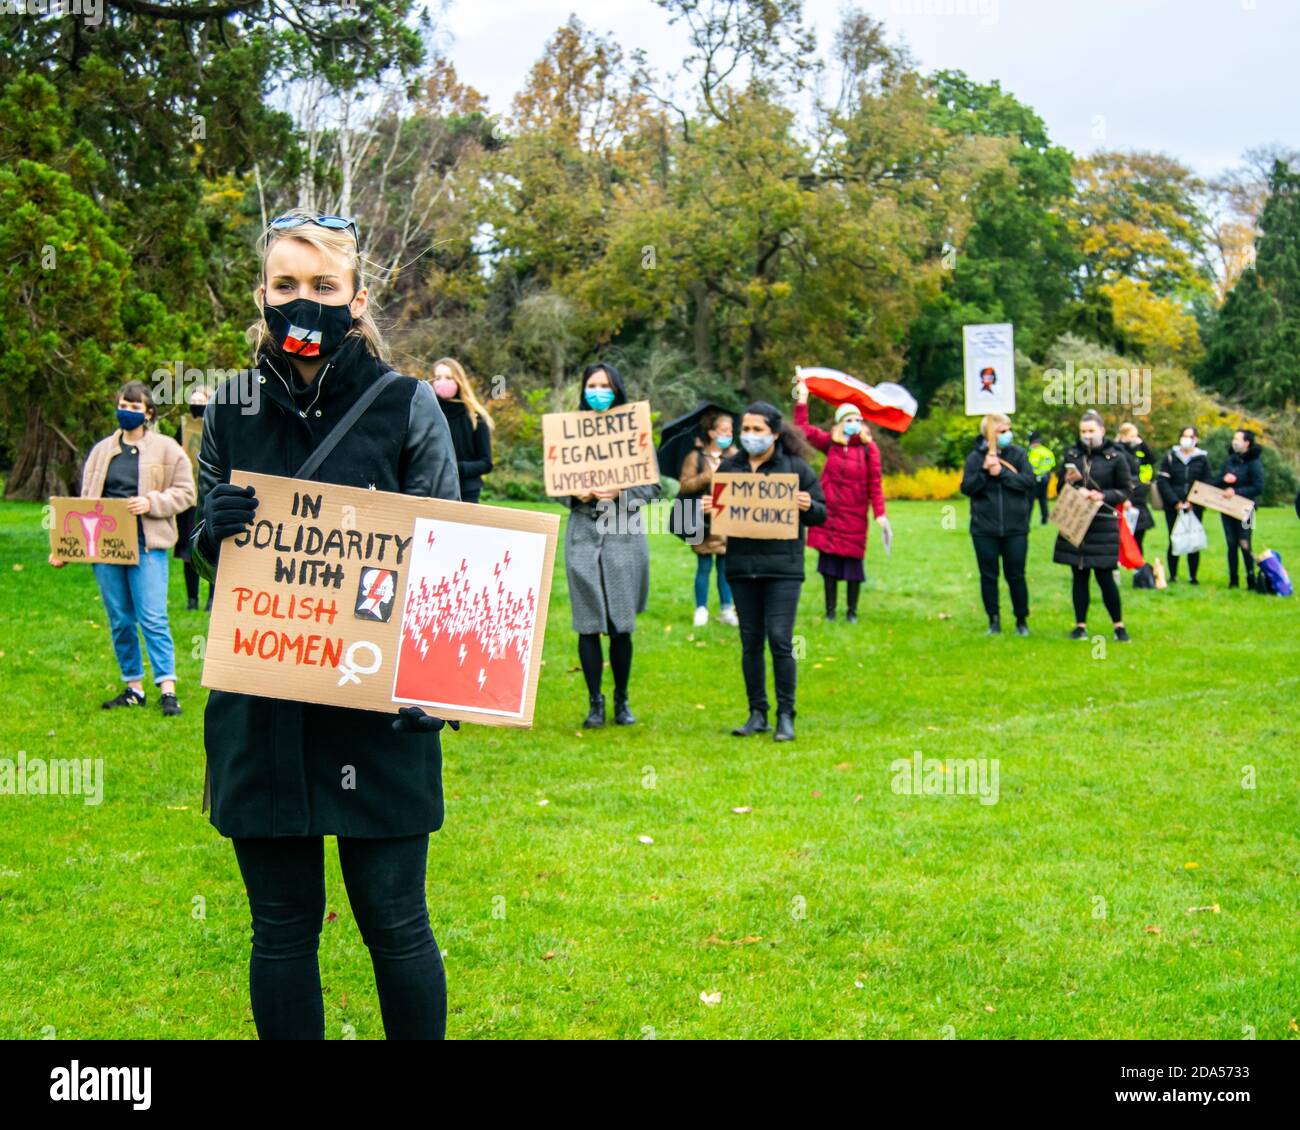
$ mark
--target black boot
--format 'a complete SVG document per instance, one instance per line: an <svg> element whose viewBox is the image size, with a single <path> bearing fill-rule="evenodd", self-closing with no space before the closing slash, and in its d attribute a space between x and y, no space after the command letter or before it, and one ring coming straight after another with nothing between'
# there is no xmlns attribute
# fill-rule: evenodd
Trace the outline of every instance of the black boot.
<svg viewBox="0 0 1300 1130"><path fill-rule="evenodd" d="M198 600L197 596L191 596L187 598L187 603L186 607L187 611L194 611L199 609Z"/></svg>
<svg viewBox="0 0 1300 1130"><path fill-rule="evenodd" d="M769 728L766 713L756 709L751 709L749 718L745 724L732 730L733 736L749 736L755 733L767 732Z"/></svg>
<svg viewBox="0 0 1300 1130"><path fill-rule="evenodd" d="M1000 619L1000 614L989 615L989 625L987 633L989 635L1001 634Z"/></svg>
<svg viewBox="0 0 1300 1130"><path fill-rule="evenodd" d="M582 724L584 728L593 728L602 727L605 723L605 696L601 694L589 696L590 712Z"/></svg>
<svg viewBox="0 0 1300 1130"><path fill-rule="evenodd" d="M635 723L636 719L629 708L626 691L621 692L616 690L614 696L614 721L620 725L630 725Z"/></svg>
<svg viewBox="0 0 1300 1130"><path fill-rule="evenodd" d="M795 737L793 719L793 714L778 712L774 741L792 741Z"/></svg>

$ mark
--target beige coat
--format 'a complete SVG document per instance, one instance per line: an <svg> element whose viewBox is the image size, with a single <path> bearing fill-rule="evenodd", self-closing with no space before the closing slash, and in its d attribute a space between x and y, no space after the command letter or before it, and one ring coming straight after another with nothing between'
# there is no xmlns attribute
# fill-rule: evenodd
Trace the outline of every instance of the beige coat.
<svg viewBox="0 0 1300 1130"><path fill-rule="evenodd" d="M176 441L147 427L144 435L136 445L139 450L139 495L149 500L150 510L141 519L147 549L170 549L177 543L175 515L195 505L196 493L190 460ZM82 476L81 498L101 498L109 461L122 450L120 429L94 445L87 457Z"/></svg>
<svg viewBox="0 0 1300 1130"><path fill-rule="evenodd" d="M713 475L721 461L721 457L714 457L698 443L695 450L686 456L680 473L679 486L682 493L693 494L710 491ZM699 544L692 546L695 553L702 556L726 555L726 536L714 534L711 530Z"/></svg>

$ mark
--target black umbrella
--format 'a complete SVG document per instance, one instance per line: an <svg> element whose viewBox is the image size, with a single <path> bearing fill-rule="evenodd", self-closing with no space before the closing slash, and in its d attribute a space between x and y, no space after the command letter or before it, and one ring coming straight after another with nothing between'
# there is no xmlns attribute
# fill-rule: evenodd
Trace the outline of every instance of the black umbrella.
<svg viewBox="0 0 1300 1130"><path fill-rule="evenodd" d="M675 479L680 477L681 468L687 455L694 449L701 419L710 412L726 412L736 421L736 414L730 409L712 402L704 402L690 412L665 424L661 432L657 454L661 475Z"/></svg>

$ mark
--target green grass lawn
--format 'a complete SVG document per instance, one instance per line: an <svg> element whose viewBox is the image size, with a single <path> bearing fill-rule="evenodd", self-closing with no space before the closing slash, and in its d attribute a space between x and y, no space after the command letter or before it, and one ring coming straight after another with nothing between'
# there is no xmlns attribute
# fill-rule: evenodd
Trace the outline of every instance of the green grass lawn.
<svg viewBox="0 0 1300 1130"><path fill-rule="evenodd" d="M897 546L887 561L873 531L860 624L824 623L812 553L802 607L798 741L729 737L746 712L735 629L691 629L693 554L670 535L651 536L653 598L637 629L631 700L639 725L582 733L586 702L559 564L533 730L468 727L444 739L447 823L431 840L428 893L434 933L447 956L451 1037L1243 1038L1300 1038L1300 959L1297 955L1300 640L1297 601L1227 590L1220 529L1211 514L1201 587L1123 593L1132 644L1114 644L1096 594L1091 627L1105 645L1070 641L1069 571L1051 563L1052 535L1036 527L1031 539L1032 638L986 638L964 503L892 504ZM0 675L5 689L0 757L103 757L106 795L98 807L74 797L0 795L0 1037L253 1038L247 987L250 916L232 850L199 810L203 768L198 649L207 616L185 611L180 562L173 562L171 607L184 717L161 718L154 687L145 712L98 709L119 687L104 615L89 568L48 569L39 506L0 505ZM371 972L330 846L321 958L328 1036L383 1037ZM899 795L890 763L914 755L999 759L997 804L968 795ZM1277 547L1300 576L1300 524L1288 509L1263 512L1256 544ZM1147 545L1164 555L1163 525Z"/></svg>

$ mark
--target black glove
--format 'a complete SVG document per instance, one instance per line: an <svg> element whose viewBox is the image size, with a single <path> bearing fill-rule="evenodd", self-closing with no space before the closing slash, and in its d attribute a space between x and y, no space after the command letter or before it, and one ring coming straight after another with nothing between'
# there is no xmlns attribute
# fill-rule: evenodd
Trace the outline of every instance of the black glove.
<svg viewBox="0 0 1300 1130"><path fill-rule="evenodd" d="M224 539L242 532L254 518L258 503L253 486L237 487L229 483L222 483L214 486L206 495L204 501L204 532L211 548L218 551Z"/></svg>
<svg viewBox="0 0 1300 1130"><path fill-rule="evenodd" d="M399 707L398 717L392 721L392 729L399 733L435 733L447 726L458 732L460 722L455 720L448 722L443 719L427 715L421 708L414 706Z"/></svg>

